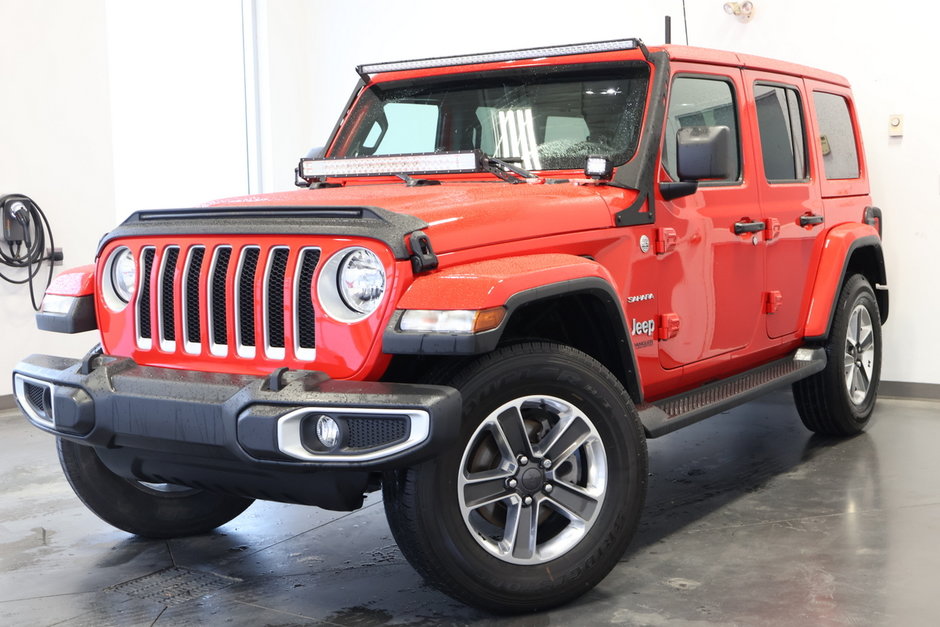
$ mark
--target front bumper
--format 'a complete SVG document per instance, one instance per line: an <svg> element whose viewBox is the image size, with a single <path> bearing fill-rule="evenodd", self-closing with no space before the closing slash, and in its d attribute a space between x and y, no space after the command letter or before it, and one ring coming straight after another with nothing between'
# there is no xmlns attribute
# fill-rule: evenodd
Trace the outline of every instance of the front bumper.
<svg viewBox="0 0 940 627"><path fill-rule="evenodd" d="M267 377L221 374L140 366L132 360L98 356L84 361L34 354L16 365L13 375L15 397L23 412L36 427L94 448L111 471L129 479L158 483L172 483L268 500L295 502L346 511L359 507L371 473L411 465L439 453L453 441L459 431L461 401L458 391L450 387L372 382L337 381L314 371L278 371ZM316 438L316 421L321 414L333 418L341 427L342 443L327 451Z"/></svg>

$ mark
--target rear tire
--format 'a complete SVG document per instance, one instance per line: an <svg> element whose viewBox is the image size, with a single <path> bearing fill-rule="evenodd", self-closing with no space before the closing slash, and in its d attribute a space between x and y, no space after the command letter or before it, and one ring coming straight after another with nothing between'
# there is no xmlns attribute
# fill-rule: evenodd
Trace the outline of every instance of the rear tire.
<svg viewBox="0 0 940 627"><path fill-rule="evenodd" d="M230 521L250 506L253 500L169 484L148 484L123 478L107 468L98 457L94 448L58 438L57 445L60 462L67 479L76 495L96 515L113 526L133 534L151 538L173 538L206 533Z"/></svg>
<svg viewBox="0 0 940 627"><path fill-rule="evenodd" d="M824 370L793 385L794 398L800 417L807 428L819 434L841 436L855 435L863 431L868 424L876 401L880 378L882 342L880 314L875 296L870 284L864 276L858 274L850 276L843 286L829 337L825 346L828 360Z"/></svg>
<svg viewBox="0 0 940 627"><path fill-rule="evenodd" d="M597 361L571 347L544 343L525 343L502 348L471 363L450 382L463 394L464 422L457 444L421 465L386 474L383 488L386 512L390 527L403 554L428 583L461 601L486 610L509 613L542 610L568 602L592 588L616 565L634 534L645 497L647 474L647 455L644 434L632 402L619 381Z"/></svg>

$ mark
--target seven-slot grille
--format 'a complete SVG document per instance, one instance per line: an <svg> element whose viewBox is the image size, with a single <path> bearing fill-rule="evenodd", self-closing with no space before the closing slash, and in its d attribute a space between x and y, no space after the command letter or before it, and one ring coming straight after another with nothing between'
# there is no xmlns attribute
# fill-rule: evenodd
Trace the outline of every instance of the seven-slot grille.
<svg viewBox="0 0 940 627"><path fill-rule="evenodd" d="M234 355L251 359L259 355L271 359L283 359L289 355L301 361L313 361L315 357L315 307L312 294L313 277L320 257L320 249L311 247L292 249L286 246L230 245L209 246L192 245L188 246L145 246L140 250L139 263L141 278L135 305L137 346L144 351L157 346L164 352L183 352L195 355L205 352L218 357Z"/></svg>

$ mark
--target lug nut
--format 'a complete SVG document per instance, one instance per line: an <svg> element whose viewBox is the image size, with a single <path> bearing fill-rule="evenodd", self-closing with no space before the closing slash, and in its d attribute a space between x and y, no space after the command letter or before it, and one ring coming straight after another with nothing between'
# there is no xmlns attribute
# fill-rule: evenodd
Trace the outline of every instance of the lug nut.
<svg viewBox="0 0 940 627"><path fill-rule="evenodd" d="M525 456L521 454L518 458L518 461L519 465L524 466L528 464L529 463L529 459Z"/></svg>
<svg viewBox="0 0 940 627"><path fill-rule="evenodd" d="M548 483L546 483L543 488L544 493L551 493L553 489L553 488L552 484Z"/></svg>
<svg viewBox="0 0 940 627"><path fill-rule="evenodd" d="M532 504L533 500L531 496L525 496L523 500L523 505L528 506Z"/></svg>
<svg viewBox="0 0 940 627"><path fill-rule="evenodd" d="M542 468L547 470L551 468L552 464L551 460L547 458L546 458L542 460L541 464Z"/></svg>
<svg viewBox="0 0 940 627"><path fill-rule="evenodd" d="M517 480L513 478L511 478L506 481L507 488L513 489L516 488L517 484Z"/></svg>

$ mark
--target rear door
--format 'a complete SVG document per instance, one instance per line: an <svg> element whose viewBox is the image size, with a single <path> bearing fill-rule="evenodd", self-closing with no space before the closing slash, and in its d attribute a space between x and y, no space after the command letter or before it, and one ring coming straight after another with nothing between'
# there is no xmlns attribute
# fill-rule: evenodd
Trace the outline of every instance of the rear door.
<svg viewBox="0 0 940 627"><path fill-rule="evenodd" d="M807 147L807 94L801 78L761 71L745 70L743 74L750 98L755 103L755 114L750 121L755 135L759 140L754 143L757 175L754 182L759 195L766 227L763 244L766 250L765 293L766 331L769 338L780 338L797 332L805 319L811 285L808 274L821 245L825 219L811 155Z"/></svg>

